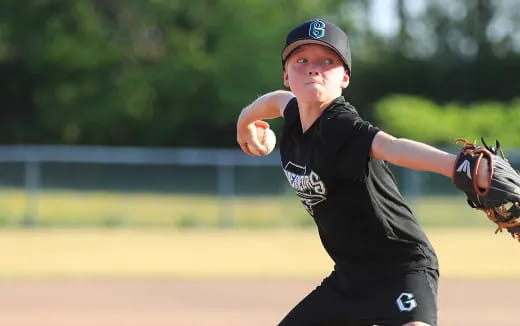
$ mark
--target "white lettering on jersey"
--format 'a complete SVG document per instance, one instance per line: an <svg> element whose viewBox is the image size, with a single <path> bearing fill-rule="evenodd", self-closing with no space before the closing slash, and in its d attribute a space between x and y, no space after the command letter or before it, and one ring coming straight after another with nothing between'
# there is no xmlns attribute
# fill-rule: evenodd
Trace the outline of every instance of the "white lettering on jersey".
<svg viewBox="0 0 520 326"><path fill-rule="evenodd" d="M457 169L456 171L466 173L467 177L470 179L472 179L470 169L470 163L468 160L464 160L461 164Z"/></svg>
<svg viewBox="0 0 520 326"><path fill-rule="evenodd" d="M284 172L290 185L296 192L300 200L310 215L314 216L313 207L326 199L327 190L324 183L316 172L312 171L306 176L306 168L290 162L284 167Z"/></svg>

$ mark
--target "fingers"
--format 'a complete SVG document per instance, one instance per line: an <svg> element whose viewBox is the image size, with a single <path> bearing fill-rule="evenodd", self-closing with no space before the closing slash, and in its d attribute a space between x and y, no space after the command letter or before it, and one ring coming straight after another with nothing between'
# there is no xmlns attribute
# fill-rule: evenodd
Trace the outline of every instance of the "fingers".
<svg viewBox="0 0 520 326"><path fill-rule="evenodd" d="M258 120L254 122L254 125L258 127L262 127L262 128L266 129L270 128L270 126L266 121L260 120Z"/></svg>
<svg viewBox="0 0 520 326"><path fill-rule="evenodd" d="M248 143L239 143L240 147L242 150L244 152L249 155L254 156L255 156L249 149L248 145L246 144Z"/></svg>
<svg viewBox="0 0 520 326"><path fill-rule="evenodd" d="M241 147L247 149L243 151L247 153L248 154L254 156L262 156L267 154L267 148L262 144L255 138L254 139L253 137L252 142L244 143L243 147L242 145Z"/></svg>
<svg viewBox="0 0 520 326"><path fill-rule="evenodd" d="M262 143L264 139L259 140L258 138L257 127L263 128L265 129L269 128L269 124L266 121L258 120L252 123L251 123L245 128L237 128L237 142L244 153L253 156L259 156L266 155L268 151L266 147ZM265 139L265 132L263 136Z"/></svg>
<svg viewBox="0 0 520 326"><path fill-rule="evenodd" d="M260 145L260 147L254 147L254 145L247 143L243 143L245 144L239 144L242 150L243 151L247 154L253 156L262 156L267 154L267 150L264 145Z"/></svg>
<svg viewBox="0 0 520 326"><path fill-rule="evenodd" d="M260 144L257 148L256 146L256 150L258 154L255 154L255 156L261 156L266 155L268 151L267 152L267 148L264 145Z"/></svg>

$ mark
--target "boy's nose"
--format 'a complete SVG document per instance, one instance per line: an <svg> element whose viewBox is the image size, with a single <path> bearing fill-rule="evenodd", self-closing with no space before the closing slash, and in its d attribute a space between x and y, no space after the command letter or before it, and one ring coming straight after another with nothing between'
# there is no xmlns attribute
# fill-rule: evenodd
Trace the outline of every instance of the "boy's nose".
<svg viewBox="0 0 520 326"><path fill-rule="evenodd" d="M318 72L316 71L310 71L308 73L311 77L313 75L317 76L318 74Z"/></svg>

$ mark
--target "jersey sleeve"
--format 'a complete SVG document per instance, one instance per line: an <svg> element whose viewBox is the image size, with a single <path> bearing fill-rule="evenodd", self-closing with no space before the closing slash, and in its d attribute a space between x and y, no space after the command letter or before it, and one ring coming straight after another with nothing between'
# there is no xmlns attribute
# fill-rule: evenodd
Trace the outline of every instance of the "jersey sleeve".
<svg viewBox="0 0 520 326"><path fill-rule="evenodd" d="M344 112L337 116L334 123L334 132L337 136L337 158L335 166L337 173L340 177L356 178L361 177L366 173L368 167L368 163L370 159L370 153L372 142L375 136L380 130L369 122L362 119L358 114L351 112Z"/></svg>
<svg viewBox="0 0 520 326"><path fill-rule="evenodd" d="M292 98L288 103L285 108L283 117L285 121L284 122L284 126L283 133L284 135L288 134L292 133L290 132L296 128L297 128L297 124L299 123L299 115L297 103L296 98Z"/></svg>
<svg viewBox="0 0 520 326"><path fill-rule="evenodd" d="M291 117L295 117L298 109L297 105L297 101L296 97L293 97L281 111L283 118L287 120L287 119L291 119Z"/></svg>

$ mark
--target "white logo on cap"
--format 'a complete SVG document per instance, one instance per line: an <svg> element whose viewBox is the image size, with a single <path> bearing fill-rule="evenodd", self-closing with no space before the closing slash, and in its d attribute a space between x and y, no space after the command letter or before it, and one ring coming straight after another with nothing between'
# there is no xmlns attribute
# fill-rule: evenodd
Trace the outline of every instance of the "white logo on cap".
<svg viewBox="0 0 520 326"><path fill-rule="evenodd" d="M309 32L309 36L315 39L317 39L322 38L325 34L325 23L321 20L314 20L310 25Z"/></svg>

